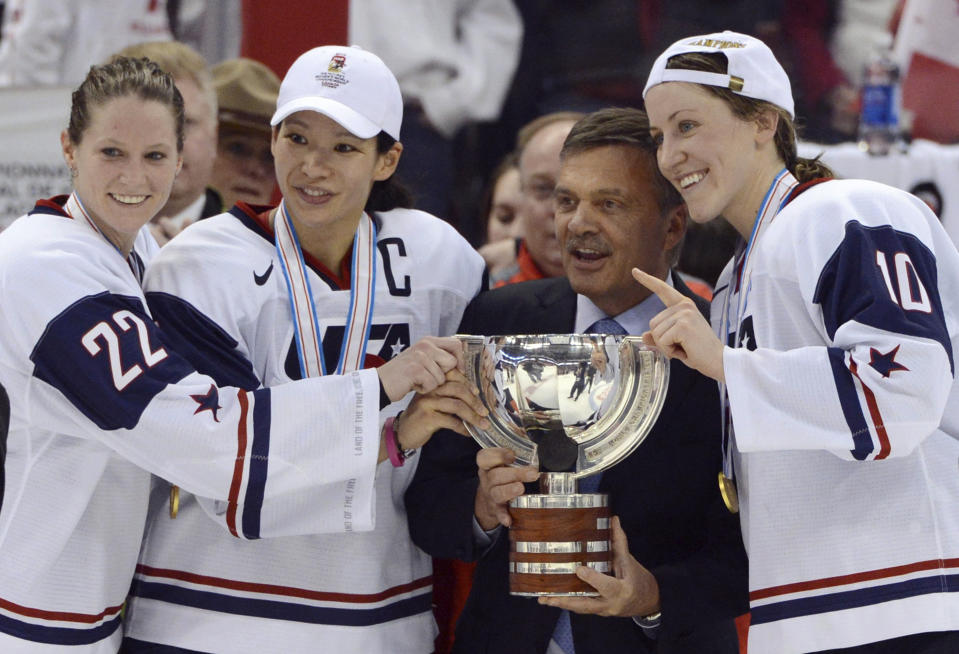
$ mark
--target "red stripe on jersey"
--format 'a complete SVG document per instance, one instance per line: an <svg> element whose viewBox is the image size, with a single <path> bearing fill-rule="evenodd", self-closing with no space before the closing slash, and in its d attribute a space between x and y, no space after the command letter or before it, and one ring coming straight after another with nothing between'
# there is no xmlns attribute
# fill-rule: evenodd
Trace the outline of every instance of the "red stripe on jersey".
<svg viewBox="0 0 959 654"><path fill-rule="evenodd" d="M890 453L891 447L881 414L874 394L863 381L858 374L858 366L854 360L850 360L850 371L860 382L873 424L879 439L880 447L879 453L875 456L875 460L885 459Z"/></svg>
<svg viewBox="0 0 959 654"><path fill-rule="evenodd" d="M64 211L62 202L58 202L57 199L63 199L65 201L68 196L58 196L48 199L41 199L36 201L35 205L54 210L60 214L73 220L73 218L70 214Z"/></svg>
<svg viewBox="0 0 959 654"><path fill-rule="evenodd" d="M236 525L236 515L238 504L238 499L244 468L247 439L247 420L249 401L245 391L239 390L238 394L241 410L238 427L237 457L235 461L234 472L229 493L227 517L227 525L231 534L235 537L239 537Z"/></svg>
<svg viewBox="0 0 959 654"><path fill-rule="evenodd" d="M821 177L798 184L790 193L783 204L784 207L794 200L801 194L813 187L821 183L831 181L836 178L830 177Z"/></svg>
<svg viewBox="0 0 959 654"><path fill-rule="evenodd" d="M432 582L432 575L374 593L368 594L359 594L318 591L300 588L270 584L247 582L197 574L179 570L167 569L138 564L136 568L137 573L153 577L165 578L233 590L286 596L311 600L350 603L373 603L430 586Z"/></svg>
<svg viewBox="0 0 959 654"><path fill-rule="evenodd" d="M98 614L87 614L68 612L51 611L22 606L4 599L0 598L0 608L28 617L56 621L66 621L87 624L101 622L104 618L118 614L122 608L122 605L106 608Z"/></svg>
<svg viewBox="0 0 959 654"><path fill-rule="evenodd" d="M751 602L777 596L799 592L834 587L866 581L870 581L898 576L926 570L959 567L959 558L954 559L936 559L869 571L788 584L751 591L749 597Z"/></svg>

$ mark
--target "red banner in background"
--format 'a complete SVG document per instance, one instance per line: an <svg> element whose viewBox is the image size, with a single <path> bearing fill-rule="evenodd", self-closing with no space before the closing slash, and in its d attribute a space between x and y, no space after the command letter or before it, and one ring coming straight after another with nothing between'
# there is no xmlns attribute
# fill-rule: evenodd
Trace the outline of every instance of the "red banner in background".
<svg viewBox="0 0 959 654"><path fill-rule="evenodd" d="M243 0L242 7L243 30L240 54L267 64L281 79L295 59L306 50L320 45L345 44L348 37L347 27L349 11L348 0L255 0Z"/></svg>
<svg viewBox="0 0 959 654"><path fill-rule="evenodd" d="M282 79L289 67L300 54L314 47L335 44L347 44L348 31L349 0L242 0L242 25L241 56L257 60L266 65ZM277 204L281 197L277 188L273 197L273 203Z"/></svg>
<svg viewBox="0 0 959 654"><path fill-rule="evenodd" d="M902 108L912 115L912 136L944 143L959 143L959 46L956 42L956 36L959 32L959 0L905 0L896 38L894 50L904 76L902 88Z"/></svg>

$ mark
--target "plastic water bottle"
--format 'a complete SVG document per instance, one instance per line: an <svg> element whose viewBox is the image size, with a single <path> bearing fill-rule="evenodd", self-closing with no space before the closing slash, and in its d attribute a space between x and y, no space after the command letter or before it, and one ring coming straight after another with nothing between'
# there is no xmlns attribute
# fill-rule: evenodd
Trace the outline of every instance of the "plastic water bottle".
<svg viewBox="0 0 959 654"><path fill-rule="evenodd" d="M899 68L887 49L883 49L865 66L861 99L861 111L858 132L859 148L873 155L886 155L900 139L899 115L900 111L900 89Z"/></svg>

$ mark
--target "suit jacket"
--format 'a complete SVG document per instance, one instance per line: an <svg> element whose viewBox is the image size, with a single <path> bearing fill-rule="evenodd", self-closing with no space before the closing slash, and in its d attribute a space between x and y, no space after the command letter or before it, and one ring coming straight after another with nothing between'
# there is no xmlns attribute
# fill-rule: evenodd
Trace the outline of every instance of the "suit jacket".
<svg viewBox="0 0 959 654"><path fill-rule="evenodd" d="M222 198L216 190L208 186L205 190L205 201L200 215L198 219L203 219L220 214L229 209L229 207L224 207Z"/></svg>
<svg viewBox="0 0 959 654"><path fill-rule="evenodd" d="M603 474L598 491L609 493L612 513L619 516L634 557L654 573L660 588L663 622L656 639L651 639L630 619L570 614L577 654L645 653L737 654L738 648L733 618L747 610L746 560L737 518L725 510L718 492L717 475L721 468L719 396L716 382L672 360L668 393L659 419L642 444L631 455ZM540 605L534 599L508 595L508 535L502 532L485 552L475 545L473 530L474 499L478 484L475 457L479 446L454 432L438 432L422 450L417 470L406 497L411 535L415 543L435 557L478 561L470 595L457 625L453 652L539 654L546 651L560 610ZM511 285L479 295L467 308L459 332L483 335L567 333L573 332L577 297L566 278L552 278ZM703 312L707 307L674 275L676 288L696 301ZM527 485L527 493L539 492L535 485Z"/></svg>

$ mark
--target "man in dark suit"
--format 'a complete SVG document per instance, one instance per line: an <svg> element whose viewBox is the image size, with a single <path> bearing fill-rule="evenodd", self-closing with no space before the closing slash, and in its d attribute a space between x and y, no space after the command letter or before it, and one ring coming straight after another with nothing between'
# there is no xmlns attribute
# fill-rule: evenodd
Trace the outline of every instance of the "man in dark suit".
<svg viewBox="0 0 959 654"><path fill-rule="evenodd" d="M713 381L673 361L666 400L657 423L636 451L602 475L598 491L609 494L612 513L620 523L612 531L615 577L581 566L577 574L600 591L600 598L533 599L508 595L508 501L525 492L539 492L533 483L539 472L529 467L512 467L513 453L503 449L481 449L456 434L438 432L423 450L418 469L406 496L412 540L433 556L478 561L471 594L457 626L453 652L537 654L569 651L570 633L577 654L651 653L736 654L738 647L733 617L746 611L746 562L737 519L722 506L716 481L721 466L719 392ZM477 297L466 310L459 332L485 335L589 332L599 319L615 318L627 333L642 334L662 303L634 282L629 271L636 266L663 279L707 309L672 271L685 230L686 212L678 193L658 172L645 114L635 109L607 109L591 114L576 124L564 143L562 168L556 190L556 225L566 276L510 285Z"/></svg>

